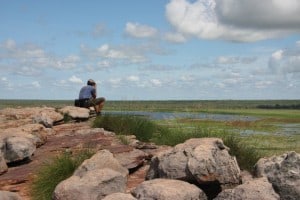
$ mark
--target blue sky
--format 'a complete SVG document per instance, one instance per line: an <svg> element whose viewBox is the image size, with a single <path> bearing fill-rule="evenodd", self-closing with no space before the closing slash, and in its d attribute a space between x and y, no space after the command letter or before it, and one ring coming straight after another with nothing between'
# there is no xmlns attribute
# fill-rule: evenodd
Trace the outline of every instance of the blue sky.
<svg viewBox="0 0 300 200"><path fill-rule="evenodd" d="M65 0L25 1L21 0L9 1L0 0L0 99L76 99L81 88L90 77L98 83L98 96L103 96L110 100L161 100L250 99L300 99L300 1L296 0L188 0L130 0L126 1L108 0L73 1Z"/></svg>

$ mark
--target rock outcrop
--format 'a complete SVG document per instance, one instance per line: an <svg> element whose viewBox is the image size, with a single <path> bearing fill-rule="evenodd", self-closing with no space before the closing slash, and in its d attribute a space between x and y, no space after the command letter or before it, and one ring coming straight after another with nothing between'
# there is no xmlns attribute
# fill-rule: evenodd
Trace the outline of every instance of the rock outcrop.
<svg viewBox="0 0 300 200"><path fill-rule="evenodd" d="M71 106L67 106L65 107L60 109L59 112L63 113L65 115L69 115L71 118L76 119L88 119L90 115L90 110L86 108L77 107Z"/></svg>
<svg viewBox="0 0 300 200"><path fill-rule="evenodd" d="M131 195L132 194L120 193L114 193L109 195L108 195L104 198L102 199L105 200L138 200Z"/></svg>
<svg viewBox="0 0 300 200"><path fill-rule="evenodd" d="M128 135L129 145L121 144L114 133L105 130L101 128L91 128L88 119L90 110L69 106L59 110L45 107L39 108L6 109L0 110L0 190L19 191L14 185L28 182L30 174L37 169L38 164L46 160L45 154L53 156L65 151L72 152L80 149L91 148L96 152L91 158L84 161L75 171L71 177L58 184L53 194L53 199L57 200L98 199L112 200L117 199L131 200L138 199L214 199L218 200L229 199L264 199L268 200L285 199L300 199L300 155L295 152L289 152L281 156L260 159L255 166L255 179L248 173L241 173L235 158L228 153L229 148L224 145L222 139L214 138L190 139L173 147L161 146L140 142L134 137ZM0 199L20 200L23 194L0 191ZM68 115L72 120L64 125L62 120L64 115ZM5 187L5 180L14 186ZM21 164L32 167L23 168L17 164ZM17 162L29 159L29 162ZM138 174L136 177L131 175Z"/></svg>
<svg viewBox="0 0 300 200"><path fill-rule="evenodd" d="M173 149L162 152L158 155L152 158L150 165L150 168L147 174L147 179L164 178L181 180L186 181L191 183L195 183L208 193L212 193L206 189L214 188L216 194L221 191L221 189L229 188L238 185L241 181L240 170L235 157L230 156L227 148L219 138L202 138L200 139L190 139L183 143L176 145Z"/></svg>
<svg viewBox="0 0 300 200"><path fill-rule="evenodd" d="M300 199L300 155L295 152L289 152L281 156L275 156L268 158L261 158L255 166L255 173L257 177L267 177L268 181L272 184L276 192L280 194L280 199L287 200L295 199Z"/></svg>
<svg viewBox="0 0 300 200"><path fill-rule="evenodd" d="M178 180L164 179L156 179L152 180L146 181L139 185L131 192L134 197L141 200L145 199L149 199L170 200L185 200L183 199L189 200L187 199L194 200L206 200L207 198L204 192L200 189L194 185L183 181Z"/></svg>
<svg viewBox="0 0 300 200"><path fill-rule="evenodd" d="M53 195L53 199L58 200L67 200L84 199L97 200L102 199L106 196L113 193L121 192L125 192L126 184L127 182L128 170L120 165L120 164L113 156L113 154L106 150L101 150L89 159L85 160L74 173L71 177L64 181L59 184L56 188Z"/></svg>
<svg viewBox="0 0 300 200"><path fill-rule="evenodd" d="M227 189L221 192L214 200L226 200L230 199L235 200L255 200L259 199L268 200L278 200L280 199L278 194L273 190L272 186L268 181L266 178L257 178L259 179L254 179L236 187L232 189Z"/></svg>
<svg viewBox="0 0 300 200"><path fill-rule="evenodd" d="M0 199L3 200L22 200L20 196L17 194L13 192L4 191L0 191Z"/></svg>

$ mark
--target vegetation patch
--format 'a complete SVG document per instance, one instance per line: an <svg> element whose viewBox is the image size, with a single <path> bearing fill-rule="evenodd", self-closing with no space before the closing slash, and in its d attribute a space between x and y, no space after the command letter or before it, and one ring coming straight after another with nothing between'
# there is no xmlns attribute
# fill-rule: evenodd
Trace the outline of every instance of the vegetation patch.
<svg viewBox="0 0 300 200"><path fill-rule="evenodd" d="M119 135L135 135L138 140L148 142L153 136L153 135L158 129L157 125L152 121L151 121L144 117L139 116L125 115L127 114L121 115L108 114L106 115L97 117L93 123L93 127L100 127L105 129L106 130L114 132Z"/></svg>
<svg viewBox="0 0 300 200"><path fill-rule="evenodd" d="M74 154L67 152L61 154L51 161L44 164L38 171L31 187L31 194L33 200L47 200L52 199L52 194L54 191L56 186L62 181L70 177L83 161L91 157L95 153L90 150L82 150Z"/></svg>

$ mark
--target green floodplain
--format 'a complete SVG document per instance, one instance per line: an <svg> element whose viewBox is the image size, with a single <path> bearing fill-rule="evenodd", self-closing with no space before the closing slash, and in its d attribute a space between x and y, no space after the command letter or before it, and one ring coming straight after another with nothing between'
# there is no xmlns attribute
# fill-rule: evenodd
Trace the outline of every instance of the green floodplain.
<svg viewBox="0 0 300 200"><path fill-rule="evenodd" d="M171 128L189 131L195 127L199 130L211 133L221 132L225 134L235 132L248 145L253 147L267 156L280 154L289 151L295 151L300 153L300 100L196 100L186 101L173 100L171 101L107 101L103 110L104 113L112 111L145 111L149 112L200 113L219 114L258 117L254 120L224 120L203 119L186 117L182 118L162 119L154 121L160 124ZM69 105L73 105L73 100L0 100L0 109L9 107L18 108L16 107L47 106L58 108Z"/></svg>

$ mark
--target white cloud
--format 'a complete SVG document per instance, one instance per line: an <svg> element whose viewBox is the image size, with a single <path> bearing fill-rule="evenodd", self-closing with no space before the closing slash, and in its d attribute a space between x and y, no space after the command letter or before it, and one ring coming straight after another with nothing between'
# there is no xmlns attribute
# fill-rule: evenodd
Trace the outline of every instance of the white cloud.
<svg viewBox="0 0 300 200"><path fill-rule="evenodd" d="M298 16L300 12L300 1L296 0L262 0L241 0L237 1L233 0L216 0L216 12L217 16L221 23L223 23L237 27L241 27L259 29L295 29L299 31L300 19Z"/></svg>
<svg viewBox="0 0 300 200"><path fill-rule="evenodd" d="M182 34L180 33L174 33L168 32L170 33L165 33L165 39L170 42L179 43L183 43L187 41L186 37Z"/></svg>
<svg viewBox="0 0 300 200"><path fill-rule="evenodd" d="M166 15L168 20L175 29L180 33L206 39L220 39L243 42L250 42L282 36L287 33L300 31L300 18L296 16L300 13L300 1L294 0L288 0L284 1L280 0L250 0L198 0L194 1L184 0L171 0L169 4L166 7Z"/></svg>
<svg viewBox="0 0 300 200"><path fill-rule="evenodd" d="M263 80L265 81L259 81L255 83L255 87L259 89L265 88L273 84L273 82L271 81L267 81Z"/></svg>
<svg viewBox="0 0 300 200"><path fill-rule="evenodd" d="M157 29L147 25L142 25L138 23L127 22L126 25L125 32L129 35L136 38L151 38L155 37L158 33Z"/></svg>
<svg viewBox="0 0 300 200"><path fill-rule="evenodd" d="M256 61L257 58L255 57L247 57L231 56L219 56L218 58L217 56L216 63L219 64L250 64Z"/></svg>
<svg viewBox="0 0 300 200"><path fill-rule="evenodd" d="M144 44L136 45L121 45L115 46L107 44L103 44L100 46L96 48L91 48L87 46L83 45L81 45L81 51L83 55L87 58L92 61L99 60L103 60L110 61L111 66L122 65L134 64L145 63L149 61L148 55L153 54L162 55L166 54L166 52L159 44L155 43L142 43Z"/></svg>
<svg viewBox="0 0 300 200"><path fill-rule="evenodd" d="M129 81L133 82L137 82L141 79L137 76L131 75L132 76L128 76L127 79Z"/></svg>
<svg viewBox="0 0 300 200"><path fill-rule="evenodd" d="M41 88L41 86L39 82L37 81L35 81L30 84L35 88Z"/></svg>
<svg viewBox="0 0 300 200"><path fill-rule="evenodd" d="M52 69L64 70L69 69L75 69L80 61L80 57L75 55L71 55L63 57L59 57L52 54L48 53L43 49L33 44L28 43L24 44L18 44L13 40L10 39L5 41L0 44L0 72L5 71L16 74L28 76L34 76L38 75L47 70ZM9 66L9 68L6 67Z"/></svg>
<svg viewBox="0 0 300 200"><path fill-rule="evenodd" d="M152 79L149 81L152 86L157 87L161 87L162 86L162 82L158 79Z"/></svg>
<svg viewBox="0 0 300 200"><path fill-rule="evenodd" d="M298 44L296 43L295 47L289 48L282 50L283 49L278 50L273 53L272 54L269 59L269 68L274 72L279 74L300 73L300 46L296 45Z"/></svg>
<svg viewBox="0 0 300 200"><path fill-rule="evenodd" d="M70 82L78 84L83 84L83 81L79 78L74 75L68 79Z"/></svg>

